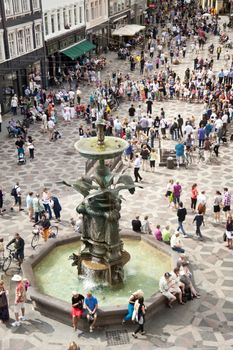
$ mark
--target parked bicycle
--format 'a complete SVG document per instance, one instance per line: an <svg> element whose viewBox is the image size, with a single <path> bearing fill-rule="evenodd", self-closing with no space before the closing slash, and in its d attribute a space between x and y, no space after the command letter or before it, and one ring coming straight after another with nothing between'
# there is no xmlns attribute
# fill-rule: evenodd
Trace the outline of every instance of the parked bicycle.
<svg viewBox="0 0 233 350"><path fill-rule="evenodd" d="M22 261L19 261L16 254L16 249L12 249L8 247L6 248L9 253L8 256L3 258L2 265L2 271L6 273L8 269L9 269L11 265L15 260L15 263L16 261L20 271L20 268Z"/></svg>
<svg viewBox="0 0 233 350"><path fill-rule="evenodd" d="M41 226L37 225L36 224L32 232L33 236L31 242L31 246L34 250L36 248L39 243L40 236L44 235L43 234L43 230ZM52 225L49 229L49 238L56 238L58 234L58 226Z"/></svg>

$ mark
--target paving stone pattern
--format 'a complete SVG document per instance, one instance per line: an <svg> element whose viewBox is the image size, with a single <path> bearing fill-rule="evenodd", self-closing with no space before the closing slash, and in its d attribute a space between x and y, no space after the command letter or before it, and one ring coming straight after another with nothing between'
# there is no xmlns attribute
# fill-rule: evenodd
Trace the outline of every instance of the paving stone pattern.
<svg viewBox="0 0 233 350"><path fill-rule="evenodd" d="M202 298L189 302L184 306L175 306L173 310L163 310L156 315L153 320L146 322L145 327L147 334L138 339L133 339L130 334L135 326L131 325L122 327L122 331L127 329L129 333L129 344L110 346L105 332L120 330L120 326L97 330L93 334L78 332L74 333L72 328L44 317L34 311L30 302L26 306L28 319L17 329L0 325L0 350L42 350L64 350L71 339L77 341L83 350L122 349L140 349L209 350L229 350L233 348L233 276L232 271L233 261L232 252L225 248L222 239L224 224L213 224L212 204L215 190L222 190L225 185L233 189L233 181L231 167L233 160L232 145L220 147L220 162L216 165L193 165L190 169L170 170L163 168L156 168L156 173L142 172L143 188L137 190L133 196L125 192L124 196L126 200L122 204L122 216L120 224L122 228L130 228L130 221L136 214L149 215L152 226L170 224L174 230L177 224L176 212L168 207L164 195L168 179L173 178L181 183L183 187L182 200L189 211L185 226L188 233L195 233L192 223L193 217L190 211L190 189L193 182L198 183L199 190L206 189L208 201L207 206L206 224L203 229L204 241L200 242L194 239L186 239L184 243L194 270L195 281ZM16 180L20 181L24 199L29 189L39 193L45 185L60 198L63 209L62 214L62 221L59 225L59 234L64 235L70 231L69 218L76 217L75 206L81 201L81 196L61 184L62 179L71 182L84 173L85 162L74 149L74 144L78 139L77 128L81 121L75 120L67 125L59 119L59 128L63 133L63 137L55 143L49 143L47 135L41 134L37 123L30 128L30 133L35 141L35 160L20 167L16 164L17 160L13 139L8 139L4 131L0 136L1 162L0 183L6 193L5 199L6 213L0 219L0 234L7 242L16 231L20 231L26 242L26 257L32 253L30 245L32 227L25 212L9 211L12 201L10 191ZM154 104L154 116L163 106L169 119L181 112L184 119L193 115L198 119L201 115L203 108L201 104L189 104L174 100ZM102 75L109 74L114 69L124 69L126 74L129 67L125 62L117 61L115 53L110 53L107 58L108 64ZM182 65L175 67L176 72L182 76L187 66L192 66L193 57L189 51ZM120 117L126 116L130 103L124 102L118 112ZM83 100L87 102L92 86L82 86ZM221 59L213 68L217 71L224 65ZM162 147L174 147L174 143L166 140ZM11 292L10 297L11 314L13 318L13 297ZM126 173L132 174L133 168L128 168ZM203 53L204 57L209 56L206 48ZM217 38L211 38L215 45L217 45ZM132 74L138 77L138 70ZM9 116L4 119L7 122ZM5 277L8 284L9 279Z"/></svg>

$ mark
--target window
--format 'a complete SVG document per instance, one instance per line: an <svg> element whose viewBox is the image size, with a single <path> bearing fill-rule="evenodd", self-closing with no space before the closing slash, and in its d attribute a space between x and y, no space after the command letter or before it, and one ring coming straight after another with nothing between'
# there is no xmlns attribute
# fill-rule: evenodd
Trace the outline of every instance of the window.
<svg viewBox="0 0 233 350"><path fill-rule="evenodd" d="M64 26L65 28L68 24L68 20L66 14L66 10L64 7L63 12L63 18Z"/></svg>
<svg viewBox="0 0 233 350"><path fill-rule="evenodd" d="M72 22L72 11L70 8L68 12L69 16L69 24L71 27L73 23Z"/></svg>
<svg viewBox="0 0 233 350"><path fill-rule="evenodd" d="M44 25L45 35L48 35L48 16L46 13L44 16Z"/></svg>
<svg viewBox="0 0 233 350"><path fill-rule="evenodd" d="M4 60L5 58L5 51L3 39L3 33L0 32L0 62Z"/></svg>
<svg viewBox="0 0 233 350"><path fill-rule="evenodd" d="M13 9L13 13L16 14L21 13L21 5L20 0L12 0Z"/></svg>
<svg viewBox="0 0 233 350"><path fill-rule="evenodd" d="M77 7L78 6L74 5L74 24L77 25L78 24L77 11Z"/></svg>
<svg viewBox="0 0 233 350"><path fill-rule="evenodd" d="M12 7L12 1L10 0L5 0L5 11L6 17L11 15L13 14Z"/></svg>
<svg viewBox="0 0 233 350"><path fill-rule="evenodd" d="M91 19L94 19L95 17L94 8L94 4L92 1L91 6Z"/></svg>
<svg viewBox="0 0 233 350"><path fill-rule="evenodd" d="M98 6L98 2L96 0L95 5L95 18L98 18L99 16Z"/></svg>
<svg viewBox="0 0 233 350"><path fill-rule="evenodd" d="M54 18L54 14L52 14L51 17L51 32L54 33L55 31L55 25Z"/></svg>
<svg viewBox="0 0 233 350"><path fill-rule="evenodd" d="M8 36L8 41L9 49L10 57L15 57L16 53L15 46L15 33L9 33Z"/></svg>
<svg viewBox="0 0 233 350"><path fill-rule="evenodd" d="M25 44L26 52L28 52L32 50L32 37L31 28L25 28Z"/></svg>
<svg viewBox="0 0 233 350"><path fill-rule="evenodd" d="M24 45L24 32L21 28L21 30L18 30L17 33L17 52L19 55L24 53L25 52Z"/></svg>
<svg viewBox="0 0 233 350"><path fill-rule="evenodd" d="M86 21L89 22L89 11L90 10L86 9Z"/></svg>
<svg viewBox="0 0 233 350"><path fill-rule="evenodd" d="M35 27L35 44L36 48L41 47L42 45L42 35L41 24L36 24Z"/></svg>
<svg viewBox="0 0 233 350"><path fill-rule="evenodd" d="M40 5L39 0L32 0L32 4L33 10L38 9L40 9Z"/></svg>
<svg viewBox="0 0 233 350"><path fill-rule="evenodd" d="M58 8L57 15L57 21L58 31L62 30L61 29L61 22L60 11Z"/></svg>
<svg viewBox="0 0 233 350"><path fill-rule="evenodd" d="M82 7L79 7L79 13L80 23L82 23Z"/></svg>
<svg viewBox="0 0 233 350"><path fill-rule="evenodd" d="M105 13L102 8L102 0L99 0L99 9L100 15L105 14Z"/></svg>
<svg viewBox="0 0 233 350"><path fill-rule="evenodd" d="M29 1L27 0L21 0L22 4L22 12L28 12L30 8L29 5Z"/></svg>

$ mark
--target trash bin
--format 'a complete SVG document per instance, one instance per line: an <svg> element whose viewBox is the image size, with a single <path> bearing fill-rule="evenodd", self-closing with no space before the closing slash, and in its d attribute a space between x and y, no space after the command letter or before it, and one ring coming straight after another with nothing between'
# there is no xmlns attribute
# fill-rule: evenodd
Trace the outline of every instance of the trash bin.
<svg viewBox="0 0 233 350"><path fill-rule="evenodd" d="M170 169L174 169L174 161L172 157L168 157L167 160L167 168Z"/></svg>

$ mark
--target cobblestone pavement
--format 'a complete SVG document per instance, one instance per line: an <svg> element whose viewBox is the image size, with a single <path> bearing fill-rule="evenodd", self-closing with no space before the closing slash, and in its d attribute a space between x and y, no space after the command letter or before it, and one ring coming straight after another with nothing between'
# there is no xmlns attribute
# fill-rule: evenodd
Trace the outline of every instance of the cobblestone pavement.
<svg viewBox="0 0 233 350"><path fill-rule="evenodd" d="M137 190L134 195L124 194L126 200L122 205L121 228L129 227L131 218L137 214L149 215L153 228L157 224L164 226L166 222L176 229L176 214L172 209L168 208L164 198L165 187L168 179L173 178L180 181L183 186L182 200L188 209L188 215L185 226L190 234L194 232L192 221L193 217L189 209L190 195L190 187L195 181L199 186L199 190L206 189L208 201L207 208L206 225L203 230L205 240L201 242L191 239L186 239L184 243L193 266L196 284L201 294L201 299L190 302L183 306L175 306L173 310L162 311L152 320L147 322L145 326L147 332L146 336L141 336L138 340L131 338L132 326L127 327L129 334L124 345L112 346L108 345L105 330L123 330L122 326L110 327L106 329L96 330L93 335L82 333L73 333L72 328L44 317L32 310L31 304L27 304L27 314L30 319L17 329L0 326L0 350L37 350L41 349L52 350L59 350L66 349L69 341L74 340L80 344L82 350L119 349L165 349L186 350L191 349L228 350L233 348L233 280L232 267L233 261L232 252L225 248L222 238L224 230L224 224L213 224L212 203L215 190L226 186L233 190L233 180L229 170L233 160L232 151L232 144L220 148L220 162L217 164L193 165L190 169L170 170L163 168L156 168L155 175L148 172L142 172L143 182L143 188ZM54 194L59 196L63 208L59 234L64 235L70 230L69 219L75 215L75 206L81 201L81 196L59 183L64 179L68 182L72 182L84 172L84 162L75 150L73 146L78 137L77 128L80 121L74 120L67 126L60 120L59 127L63 132L63 138L55 143L48 143L48 136L40 134L38 125L31 126L30 133L36 142L35 160L20 167L16 165L16 155L12 139L8 139L3 132L0 137L1 160L0 183L6 193L5 204L7 211L0 219L0 236L4 236L6 243L16 230L21 232L26 241L26 256L31 255L30 242L32 227L25 212L9 211L11 204L10 191L15 181L19 180L23 193L24 199L29 189L38 192L46 185ZM176 116L179 112L186 118L194 114L198 119L202 111L202 104L189 104L177 101L169 101L164 103L156 103L154 108L156 114L163 106L169 117ZM127 71L128 67L122 65L126 63L114 58L115 54L110 53L108 57L108 65L103 74L107 74L115 68ZM183 63L175 68L182 77L186 67L191 64L192 55L188 53L187 57ZM121 117L127 115L128 103L123 103L118 112ZM82 87L83 95L87 98L90 87ZM13 316L13 300L10 294L11 316ZM214 69L218 70L223 63L222 59ZM165 145L175 146L169 140ZM132 169L128 168L127 172L132 174ZM213 38L214 44L218 38ZM208 55L206 50L203 55Z"/></svg>

